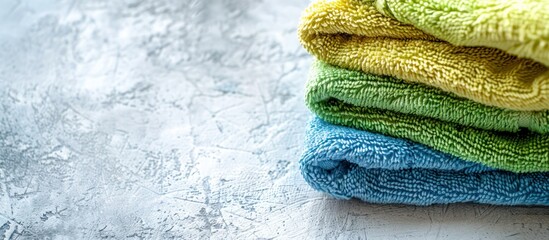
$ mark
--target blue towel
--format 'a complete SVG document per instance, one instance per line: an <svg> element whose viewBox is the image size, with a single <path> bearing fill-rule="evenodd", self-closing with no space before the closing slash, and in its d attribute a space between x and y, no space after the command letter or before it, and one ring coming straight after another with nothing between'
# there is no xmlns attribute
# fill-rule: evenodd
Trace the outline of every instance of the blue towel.
<svg viewBox="0 0 549 240"><path fill-rule="evenodd" d="M373 203L394 203L422 205L468 202L503 205L549 205L549 173L535 173L519 174L490 168L479 164L466 161L432 149L426 146L403 139L399 139L369 132L330 124L314 117L309 126L306 150L300 162L301 172L307 182L314 188L342 199L356 198Z"/></svg>

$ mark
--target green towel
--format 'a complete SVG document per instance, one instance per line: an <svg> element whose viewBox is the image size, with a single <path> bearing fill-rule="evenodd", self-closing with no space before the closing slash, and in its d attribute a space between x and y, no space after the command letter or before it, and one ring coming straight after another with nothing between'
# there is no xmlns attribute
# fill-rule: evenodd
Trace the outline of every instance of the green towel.
<svg viewBox="0 0 549 240"><path fill-rule="evenodd" d="M545 0L465 0L461 1L449 0L405 0L374 0L376 8L385 15L404 23L413 25L418 28L441 39L445 40L455 45L464 46L484 46L497 48L518 56L532 59L549 66L549 1Z"/></svg>
<svg viewBox="0 0 549 240"><path fill-rule="evenodd" d="M534 132L548 132L548 112L520 112L485 106L421 84L411 84L389 77L382 77L335 67L318 62L313 65L307 87L306 99L309 108L321 118L331 123L347 126L411 140L467 160L483 164L495 168L518 172L530 172L549 171L549 134L542 134Z"/></svg>

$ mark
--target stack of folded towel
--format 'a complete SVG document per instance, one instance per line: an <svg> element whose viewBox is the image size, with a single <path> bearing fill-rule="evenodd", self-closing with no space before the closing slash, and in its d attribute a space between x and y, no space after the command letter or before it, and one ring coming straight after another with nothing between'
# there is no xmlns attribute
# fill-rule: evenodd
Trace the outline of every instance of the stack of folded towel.
<svg viewBox="0 0 549 240"><path fill-rule="evenodd" d="M444 203L467 202L508 205L549 205L549 68L549 2L534 0L483 0L449 1L433 0L413 1L391 0L317 0L304 11L299 30L299 37L305 49L317 58L311 69L306 96L307 105L316 116L309 124L307 146L300 163L302 174L310 186L339 198L356 198L375 203L399 203L421 205Z"/></svg>

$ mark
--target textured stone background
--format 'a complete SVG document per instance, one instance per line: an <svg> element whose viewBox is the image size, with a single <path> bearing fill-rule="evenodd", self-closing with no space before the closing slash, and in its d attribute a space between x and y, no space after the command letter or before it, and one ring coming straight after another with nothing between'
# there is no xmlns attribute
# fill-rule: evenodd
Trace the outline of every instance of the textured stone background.
<svg viewBox="0 0 549 240"><path fill-rule="evenodd" d="M472 239L537 239L549 237L549 209L468 205L421 207L394 205L373 205L352 201L338 201L310 189L299 175L297 162L301 151L308 114L303 102L303 88L311 58L300 47L295 34L299 14L308 1L211 0L184 0L116 1L0 0L0 188L0 236L9 239L112 239L206 238L221 239L321 238L338 239L464 239L468 233Z"/></svg>

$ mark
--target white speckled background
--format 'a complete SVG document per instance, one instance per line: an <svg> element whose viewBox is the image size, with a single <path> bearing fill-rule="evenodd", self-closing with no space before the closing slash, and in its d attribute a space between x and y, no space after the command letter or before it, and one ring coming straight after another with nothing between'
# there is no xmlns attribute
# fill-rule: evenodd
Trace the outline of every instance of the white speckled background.
<svg viewBox="0 0 549 240"><path fill-rule="evenodd" d="M299 45L296 35L296 27L300 13L309 2L305 1L211 0L152 0L148 1L122 0L69 1L65 0L0 0L0 189L0 235L5 239L163 239L168 238L211 239L437 239L549 239L549 208L503 207L464 204L424 207L367 204L356 201L339 201L310 189L299 174L297 161L301 152L308 113L303 102L304 85L311 58Z"/></svg>

